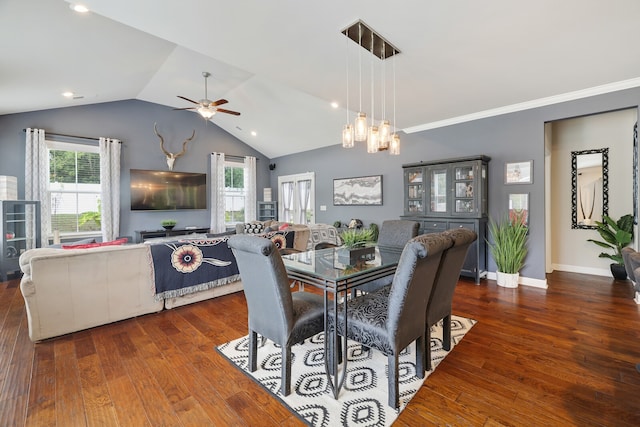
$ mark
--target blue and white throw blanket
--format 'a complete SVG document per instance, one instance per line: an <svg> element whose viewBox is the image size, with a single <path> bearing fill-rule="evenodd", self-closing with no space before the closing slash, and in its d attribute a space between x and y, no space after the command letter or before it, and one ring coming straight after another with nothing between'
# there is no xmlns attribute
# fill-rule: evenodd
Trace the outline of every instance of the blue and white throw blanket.
<svg viewBox="0 0 640 427"><path fill-rule="evenodd" d="M169 242L149 245L153 266L154 281L156 290L155 297L156 301L177 297L231 283L240 279L238 268L232 252L227 244L228 236L217 238L196 240L186 239L179 239ZM278 231L259 235L270 239L280 248L293 247L294 232Z"/></svg>

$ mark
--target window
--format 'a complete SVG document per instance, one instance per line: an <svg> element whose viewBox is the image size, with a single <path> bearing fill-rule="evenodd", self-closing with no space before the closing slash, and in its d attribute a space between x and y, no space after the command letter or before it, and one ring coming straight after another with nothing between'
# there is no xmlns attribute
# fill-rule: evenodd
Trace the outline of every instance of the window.
<svg viewBox="0 0 640 427"><path fill-rule="evenodd" d="M230 226L239 223L245 222L245 203L246 193L244 184L245 182L245 168L243 163L229 162L225 162L225 225Z"/></svg>
<svg viewBox="0 0 640 427"><path fill-rule="evenodd" d="M315 200L315 173L308 173L278 177L279 217L280 221L302 224L311 224L315 222L314 212Z"/></svg>
<svg viewBox="0 0 640 427"><path fill-rule="evenodd" d="M49 192L51 211L51 230L42 231L51 234L52 230L58 230L63 235L82 233L101 232L101 212L100 199L101 195L100 176L100 160L99 147L95 146L51 141L47 141L47 146L49 150Z"/></svg>

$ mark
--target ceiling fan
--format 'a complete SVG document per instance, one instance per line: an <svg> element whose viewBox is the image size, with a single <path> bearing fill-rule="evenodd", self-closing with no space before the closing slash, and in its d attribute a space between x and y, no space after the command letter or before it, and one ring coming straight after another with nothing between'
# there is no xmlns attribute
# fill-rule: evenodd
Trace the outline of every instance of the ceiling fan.
<svg viewBox="0 0 640 427"><path fill-rule="evenodd" d="M210 73L205 71L202 74L205 79L205 97L197 102L183 96L178 95L178 97L192 103L197 105L197 107L175 108L173 110L196 110L200 115L206 119L209 119L218 112L239 116L239 112L218 108L219 105L228 103L228 101L224 99L220 99L214 102L207 98L207 80L211 75Z"/></svg>

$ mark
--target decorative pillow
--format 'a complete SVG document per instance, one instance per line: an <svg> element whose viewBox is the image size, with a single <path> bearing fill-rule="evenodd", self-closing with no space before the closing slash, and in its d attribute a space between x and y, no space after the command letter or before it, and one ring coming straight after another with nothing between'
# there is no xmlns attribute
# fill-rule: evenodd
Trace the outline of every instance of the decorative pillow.
<svg viewBox="0 0 640 427"><path fill-rule="evenodd" d="M105 242L101 242L97 243L97 242L85 244L73 245L62 245L62 249L82 249L99 247L106 246L113 246L120 245L124 244L128 242L128 238L122 238L116 240Z"/></svg>
<svg viewBox="0 0 640 427"><path fill-rule="evenodd" d="M245 234L257 234L262 233L264 229L264 225L261 223L246 223L245 226L244 231L245 229Z"/></svg>

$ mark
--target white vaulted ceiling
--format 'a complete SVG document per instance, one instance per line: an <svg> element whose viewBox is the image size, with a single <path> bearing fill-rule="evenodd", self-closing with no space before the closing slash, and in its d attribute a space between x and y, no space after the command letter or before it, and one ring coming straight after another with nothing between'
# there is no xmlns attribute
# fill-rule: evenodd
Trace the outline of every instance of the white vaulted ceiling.
<svg viewBox="0 0 640 427"><path fill-rule="evenodd" d="M346 57L350 57L350 111L358 111L358 46L344 37L340 31L360 18L401 50L396 59L397 127L410 132L465 120L640 85L640 57L637 53L638 23L640 19L640 1L634 0L543 0L523 2L508 0L471 0L335 1L255 0L233 1L195 0L83 0L92 12L81 16L71 10L65 0L1 0L0 5L0 114L6 114L127 99L138 99L177 108L190 106L176 94L197 100L204 96L203 71L210 71L209 99L227 98L225 108L243 113L239 117L217 113L211 121L271 158L339 143L340 131L346 119ZM363 51L363 110L370 112L370 54ZM81 99L64 99L61 92L74 91ZM391 84L387 83L387 118L390 114ZM380 82L381 64L375 61L376 85ZM376 116L380 117L381 96L376 96ZM387 61L386 76L391 76L391 62ZM337 110L330 107L332 100L341 104Z"/></svg>

